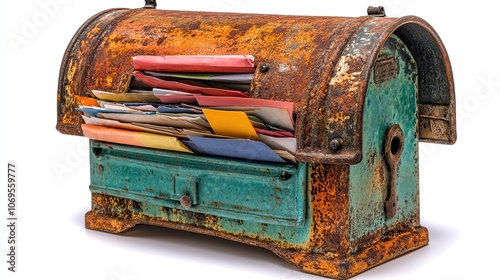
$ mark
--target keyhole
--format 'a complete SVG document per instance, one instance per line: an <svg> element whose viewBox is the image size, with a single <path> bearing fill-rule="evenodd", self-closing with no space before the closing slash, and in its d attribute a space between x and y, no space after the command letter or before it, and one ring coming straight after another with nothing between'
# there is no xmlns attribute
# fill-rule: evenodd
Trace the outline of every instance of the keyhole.
<svg viewBox="0 0 500 280"><path fill-rule="evenodd" d="M392 155L395 155L400 151L401 147L401 140L397 137L393 137L390 144L390 150Z"/></svg>
<svg viewBox="0 0 500 280"><path fill-rule="evenodd" d="M403 151L404 145L404 134L402 130L398 124L393 124L386 134L385 147L384 151L386 161L389 167L390 179L389 183L388 196L385 202L385 210L387 218L391 218L396 215L398 198L397 195L397 177L398 163L401 157Z"/></svg>

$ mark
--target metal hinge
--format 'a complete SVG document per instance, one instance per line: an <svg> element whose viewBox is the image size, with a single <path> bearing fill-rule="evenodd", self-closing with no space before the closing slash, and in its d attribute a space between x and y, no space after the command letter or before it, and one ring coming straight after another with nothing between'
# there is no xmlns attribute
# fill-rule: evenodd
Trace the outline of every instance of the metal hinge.
<svg viewBox="0 0 500 280"><path fill-rule="evenodd" d="M367 9L367 14L370 16L380 17L384 17L386 16L384 7L382 6L374 7L376 6L369 6Z"/></svg>
<svg viewBox="0 0 500 280"><path fill-rule="evenodd" d="M145 6L142 8L149 9L156 9L157 4L156 1L157 0L145 0Z"/></svg>

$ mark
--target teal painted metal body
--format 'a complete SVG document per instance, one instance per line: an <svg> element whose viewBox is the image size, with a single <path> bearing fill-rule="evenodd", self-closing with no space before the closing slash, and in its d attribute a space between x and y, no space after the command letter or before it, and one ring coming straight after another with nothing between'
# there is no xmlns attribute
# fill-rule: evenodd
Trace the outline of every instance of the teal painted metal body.
<svg viewBox="0 0 500 280"><path fill-rule="evenodd" d="M407 225L414 225L420 223L417 219L419 211L418 182L418 153L417 68L415 60L402 41L392 34L379 54L379 61L389 57L396 59L399 71L394 79L390 79L379 84L375 83L373 73L371 76L365 102L363 120L363 158L361 162L350 167L350 212L351 224L350 239L354 242L399 223L403 222ZM390 172L384 157L384 142L389 128L396 123L403 129L404 143L402 157L399 161L396 180L396 187L398 202L396 216L390 219L386 218L383 205L388 195Z"/></svg>

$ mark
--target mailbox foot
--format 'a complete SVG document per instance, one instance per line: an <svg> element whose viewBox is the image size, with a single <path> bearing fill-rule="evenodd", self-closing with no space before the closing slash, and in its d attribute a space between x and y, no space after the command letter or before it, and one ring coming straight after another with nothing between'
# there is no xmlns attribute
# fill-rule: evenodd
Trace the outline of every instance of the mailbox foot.
<svg viewBox="0 0 500 280"><path fill-rule="evenodd" d="M407 231L380 241L356 253L342 257L336 256L334 252L318 253L305 253L289 251L273 250L277 255L293 264L303 271L309 273L337 279L346 279L356 275L383 263L424 246L428 244L428 231L425 227L419 226Z"/></svg>
<svg viewBox="0 0 500 280"><path fill-rule="evenodd" d="M95 211L88 211L85 216L85 227L88 229L98 230L113 233L119 233L131 228L137 224L132 220L128 220L112 217L105 214L99 213Z"/></svg>

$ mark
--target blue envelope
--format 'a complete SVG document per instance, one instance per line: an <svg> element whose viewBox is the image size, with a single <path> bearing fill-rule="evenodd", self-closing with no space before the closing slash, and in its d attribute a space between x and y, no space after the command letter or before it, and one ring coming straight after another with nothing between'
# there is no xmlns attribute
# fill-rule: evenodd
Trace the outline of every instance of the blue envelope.
<svg viewBox="0 0 500 280"><path fill-rule="evenodd" d="M257 161L262 161L278 163L287 163L264 143L258 141L242 139L223 139L204 137L192 136L188 136L189 140L181 141L187 146L196 153L217 156L219 156Z"/></svg>
<svg viewBox="0 0 500 280"><path fill-rule="evenodd" d="M109 109L100 108L80 107L78 108L75 109L79 111L80 111L90 116L94 117L98 117L97 115L100 113L114 113L133 114L149 114L147 115L155 114L155 112L139 112L121 111Z"/></svg>

